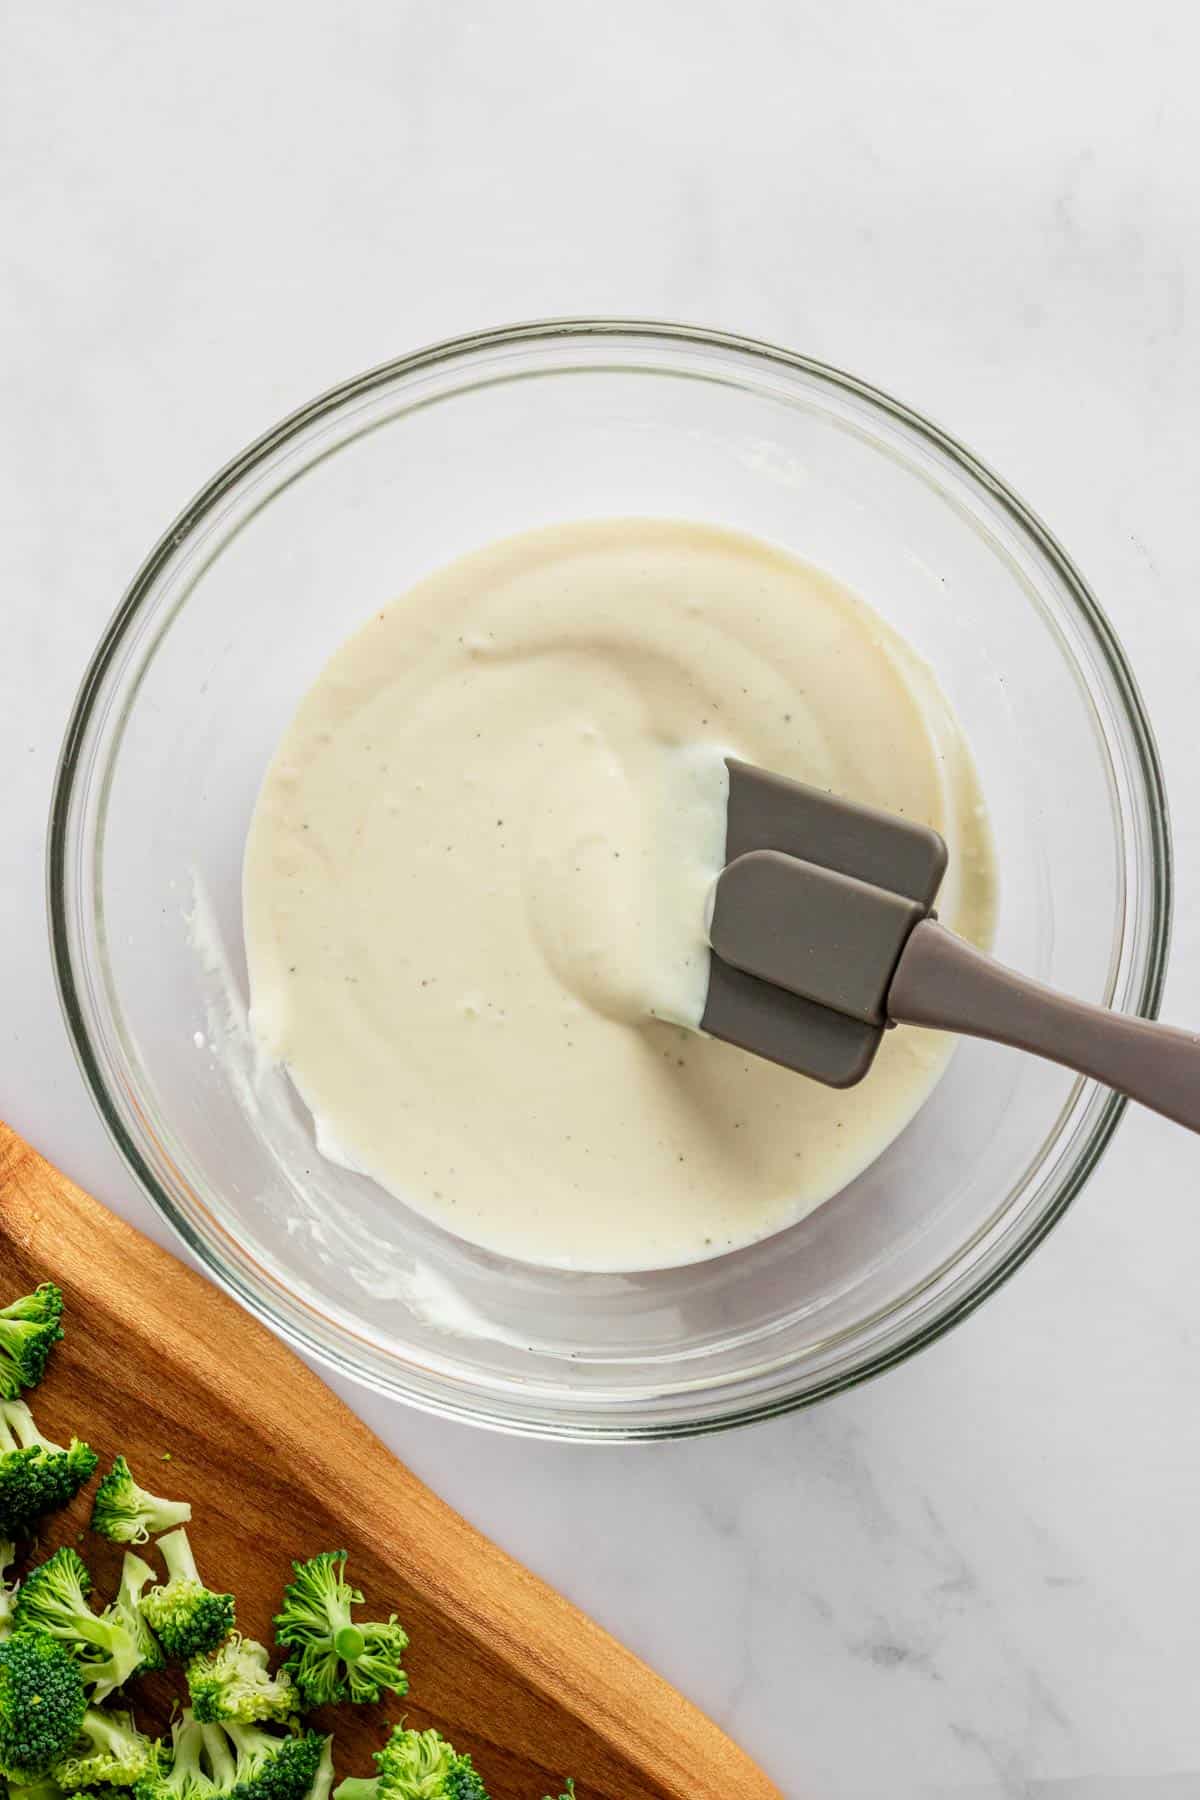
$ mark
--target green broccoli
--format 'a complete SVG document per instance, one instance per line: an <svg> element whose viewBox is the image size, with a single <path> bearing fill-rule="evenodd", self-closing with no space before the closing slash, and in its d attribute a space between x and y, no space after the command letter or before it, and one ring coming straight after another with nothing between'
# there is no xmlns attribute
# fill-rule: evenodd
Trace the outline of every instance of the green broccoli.
<svg viewBox="0 0 1200 1800"><path fill-rule="evenodd" d="M268 1673L268 1651L263 1645L234 1633L212 1653L191 1658L187 1666L186 1676L195 1717L203 1723L235 1722L252 1723L267 1721L286 1723L301 1710L301 1698L286 1667L273 1677Z"/></svg>
<svg viewBox="0 0 1200 1800"><path fill-rule="evenodd" d="M51 1348L63 1335L61 1320L63 1302L60 1290L51 1283L44 1283L33 1292L0 1309L0 1400L14 1400L22 1388L32 1388L41 1380Z"/></svg>
<svg viewBox="0 0 1200 1800"><path fill-rule="evenodd" d="M234 1596L210 1591L202 1583L185 1529L179 1528L158 1539L158 1547L167 1566L168 1582L153 1588L141 1602L142 1614L161 1641L167 1655L185 1661L198 1654L216 1647L235 1626Z"/></svg>
<svg viewBox="0 0 1200 1800"><path fill-rule="evenodd" d="M10 1584L7 1579L7 1571L15 1560L16 1550L15 1544L10 1539L0 1539L0 1641L11 1635L16 1593L16 1584Z"/></svg>
<svg viewBox="0 0 1200 1800"><path fill-rule="evenodd" d="M145 1543L150 1537L188 1523L192 1516L191 1504L163 1499L151 1494L136 1482L124 1457L118 1454L109 1473L101 1479L94 1498L91 1527L99 1534L117 1543Z"/></svg>
<svg viewBox="0 0 1200 1800"><path fill-rule="evenodd" d="M63 1646L42 1632L19 1630L0 1644L0 1768L11 1783L37 1782L74 1743L87 1703L82 1676L76 1661Z"/></svg>
<svg viewBox="0 0 1200 1800"><path fill-rule="evenodd" d="M569 1777L566 1781L564 1793L559 1796L557 1800L576 1800L574 1779ZM552 1796L546 1796L544 1800L552 1800Z"/></svg>
<svg viewBox="0 0 1200 1800"><path fill-rule="evenodd" d="M188 1709L173 1724L170 1748L163 1742L154 1744L146 1769L133 1786L134 1800L209 1800L218 1793L215 1785L201 1765L203 1749L203 1729Z"/></svg>
<svg viewBox="0 0 1200 1800"><path fill-rule="evenodd" d="M188 1708L172 1727L172 1745L156 1745L145 1773L134 1783L134 1800L328 1800L333 1776L332 1739L313 1732L284 1736L269 1733L255 1725L199 1723Z"/></svg>
<svg viewBox="0 0 1200 1800"><path fill-rule="evenodd" d="M325 1737L320 1759L305 1800L330 1800L334 1776L333 1753L333 1737L330 1735Z"/></svg>
<svg viewBox="0 0 1200 1800"><path fill-rule="evenodd" d="M222 1800L305 1800L317 1774L326 1742L322 1734L310 1730L297 1735L281 1735L267 1731L261 1725L230 1722L202 1724L205 1758Z"/></svg>
<svg viewBox="0 0 1200 1800"><path fill-rule="evenodd" d="M124 1684L143 1662L143 1652L136 1637L113 1607L98 1615L91 1608L88 1598L92 1584L87 1568L73 1547L64 1547L27 1574L18 1591L14 1613L14 1629L46 1632L63 1643L76 1658L83 1681L96 1704Z"/></svg>
<svg viewBox="0 0 1200 1800"><path fill-rule="evenodd" d="M64 1791L52 1775L46 1775L27 1783L7 1782L8 1800L64 1800Z"/></svg>
<svg viewBox="0 0 1200 1800"><path fill-rule="evenodd" d="M162 1649L141 1612L141 1598L144 1588L155 1579L155 1572L147 1562L133 1551L126 1551L123 1561L120 1584L111 1609L129 1628L141 1651L139 1674L164 1668L166 1660Z"/></svg>
<svg viewBox="0 0 1200 1800"><path fill-rule="evenodd" d="M362 1603L363 1595L344 1580L346 1551L322 1552L307 1561L293 1564L294 1578L285 1589L283 1609L275 1619L277 1643L294 1651L287 1667L310 1707L339 1701L376 1702L384 1688L403 1696L409 1684L400 1662L409 1639L393 1614L386 1622L354 1623L350 1608Z"/></svg>
<svg viewBox="0 0 1200 1800"><path fill-rule="evenodd" d="M333 1800L489 1800L485 1787L468 1754L460 1754L435 1730L418 1731L405 1729L402 1724L395 1727L386 1745L374 1756L380 1773L375 1778L346 1778L334 1792Z"/></svg>
<svg viewBox="0 0 1200 1800"><path fill-rule="evenodd" d="M53 1775L47 1775L30 1784L8 1783L8 1800L66 1800L65 1791ZM130 1800L129 1790L105 1782L86 1791L86 1800Z"/></svg>
<svg viewBox="0 0 1200 1800"><path fill-rule="evenodd" d="M69 1793L107 1783L121 1788L130 1786L146 1772L154 1747L152 1741L137 1729L130 1714L124 1711L105 1711L90 1706L83 1716L79 1734L67 1755L54 1763L53 1774L61 1788Z"/></svg>
<svg viewBox="0 0 1200 1800"><path fill-rule="evenodd" d="M0 1404L0 1532L13 1537L24 1535L41 1515L65 1506L94 1472L98 1458L88 1445L73 1437L67 1450L41 1436L26 1403L10 1399Z"/></svg>
<svg viewBox="0 0 1200 1800"><path fill-rule="evenodd" d="M377 1775L373 1777L345 1777L334 1791L333 1800L379 1800L381 1789L381 1778Z"/></svg>

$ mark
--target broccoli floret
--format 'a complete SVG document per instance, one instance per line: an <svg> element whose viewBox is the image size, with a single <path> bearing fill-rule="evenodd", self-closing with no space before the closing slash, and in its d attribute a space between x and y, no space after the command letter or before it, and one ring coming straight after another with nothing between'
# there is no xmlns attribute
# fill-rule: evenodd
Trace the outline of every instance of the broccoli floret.
<svg viewBox="0 0 1200 1800"><path fill-rule="evenodd" d="M305 1800L330 1800L333 1784L334 1771L333 1758L333 1737L330 1735L325 1737L319 1762Z"/></svg>
<svg viewBox="0 0 1200 1800"><path fill-rule="evenodd" d="M96 1704L124 1684L140 1665L144 1656L136 1638L114 1607L99 1615L92 1611L88 1599L92 1584L87 1568L74 1548L64 1547L27 1574L18 1591L13 1622L17 1633L25 1629L44 1632L61 1641L77 1660L83 1681Z"/></svg>
<svg viewBox="0 0 1200 1800"><path fill-rule="evenodd" d="M102 1478L95 1494L91 1522L94 1531L116 1543L145 1543L150 1537L186 1524L192 1519L191 1504L160 1498L148 1492L136 1482L124 1457L118 1454L109 1473Z"/></svg>
<svg viewBox="0 0 1200 1800"><path fill-rule="evenodd" d="M308 1706L318 1706L348 1699L354 1702L376 1702L384 1688L403 1696L409 1684L400 1662L409 1639L393 1614L386 1622L355 1624L350 1608L363 1602L363 1595L344 1579L345 1550L320 1553L304 1563L293 1563L294 1577L285 1589L283 1609L275 1619L277 1643L294 1651L287 1665Z"/></svg>
<svg viewBox="0 0 1200 1800"><path fill-rule="evenodd" d="M133 1551L127 1551L123 1559L120 1584L111 1609L127 1625L141 1652L140 1673L164 1668L166 1660L162 1649L141 1612L141 1596L145 1587L155 1579L155 1572L147 1562Z"/></svg>
<svg viewBox="0 0 1200 1800"><path fill-rule="evenodd" d="M256 1725L199 1723L188 1708L172 1728L172 1746L156 1745L147 1770L134 1785L134 1800L327 1800L332 1784L332 1740L314 1732L284 1736L269 1733Z"/></svg>
<svg viewBox="0 0 1200 1800"><path fill-rule="evenodd" d="M286 1667L273 1677L268 1673L268 1651L262 1644L234 1633L212 1653L192 1658L185 1670L195 1717L203 1723L232 1722L249 1723L268 1721L285 1724L301 1709L301 1697Z"/></svg>
<svg viewBox="0 0 1200 1800"><path fill-rule="evenodd" d="M43 1777L74 1742L87 1705L82 1675L75 1660L63 1646L42 1632L19 1630L0 1644L0 1769L11 1782L32 1783Z"/></svg>
<svg viewBox="0 0 1200 1800"><path fill-rule="evenodd" d="M401 1727L393 1729L390 1739L376 1756L382 1792L390 1800L440 1800L488 1800L484 1785L469 1755L459 1753L433 1729L420 1733Z"/></svg>
<svg viewBox="0 0 1200 1800"><path fill-rule="evenodd" d="M44 1283L33 1292L0 1309L0 1399L14 1400L22 1388L32 1388L41 1380L51 1348L63 1335L61 1320L63 1302L60 1290L54 1284Z"/></svg>
<svg viewBox="0 0 1200 1800"><path fill-rule="evenodd" d="M88 1445L73 1437L67 1450L41 1436L28 1406L22 1401L10 1400L0 1403L0 1532L13 1537L24 1535L40 1516L67 1505L94 1471L98 1458Z"/></svg>
<svg viewBox="0 0 1200 1800"><path fill-rule="evenodd" d="M209 1800L218 1793L215 1785L202 1766L203 1729L186 1709L172 1727L172 1740L169 1748L163 1741L154 1745L145 1771L134 1784L134 1800Z"/></svg>
<svg viewBox="0 0 1200 1800"><path fill-rule="evenodd" d="M202 1724L205 1758L222 1800L305 1800L317 1774L326 1742L321 1734L310 1731L297 1735L280 1736L258 1725L232 1722Z"/></svg>
<svg viewBox="0 0 1200 1800"><path fill-rule="evenodd" d="M374 1755L380 1773L371 1779L349 1777L335 1790L333 1800L488 1800L486 1789L468 1754L460 1754L433 1728L420 1733L397 1725L382 1750Z"/></svg>
<svg viewBox="0 0 1200 1800"><path fill-rule="evenodd" d="M152 1741L137 1729L130 1714L124 1711L105 1711L90 1706L83 1717L78 1738L66 1756L55 1763L52 1774L66 1792L108 1784L120 1787L130 1786L145 1774L154 1748Z"/></svg>
<svg viewBox="0 0 1200 1800"><path fill-rule="evenodd" d="M565 1790L558 1798L558 1800L576 1800L574 1778L567 1778L565 1785ZM546 1796L544 1800L552 1800L552 1796Z"/></svg>
<svg viewBox="0 0 1200 1800"><path fill-rule="evenodd" d="M142 1613L170 1656L184 1661L216 1647L235 1626L234 1596L208 1591L200 1578L185 1529L180 1528L157 1540L169 1573L167 1582L152 1589L141 1602Z"/></svg>

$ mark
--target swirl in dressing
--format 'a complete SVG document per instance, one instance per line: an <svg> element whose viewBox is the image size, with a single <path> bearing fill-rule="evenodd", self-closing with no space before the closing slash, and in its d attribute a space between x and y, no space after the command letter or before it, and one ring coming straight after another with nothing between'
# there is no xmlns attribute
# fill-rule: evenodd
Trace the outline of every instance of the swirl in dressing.
<svg viewBox="0 0 1200 1800"><path fill-rule="evenodd" d="M248 839L243 897L254 1032L268 1056L285 1065L318 1123L318 1141L457 1234L528 1261L599 1270L661 1267L714 1255L780 1229L836 1192L886 1147L933 1089L952 1045L931 1034L894 1030L862 1086L835 1093L682 1027L699 1020L707 981L704 905L724 847L725 752L936 826L950 845L950 872L938 905L943 921L981 944L989 940L995 886L990 834L967 744L931 674L874 612L830 577L762 541L691 522L619 520L563 525L505 541L452 563L382 611L336 653L297 711L265 778Z"/></svg>

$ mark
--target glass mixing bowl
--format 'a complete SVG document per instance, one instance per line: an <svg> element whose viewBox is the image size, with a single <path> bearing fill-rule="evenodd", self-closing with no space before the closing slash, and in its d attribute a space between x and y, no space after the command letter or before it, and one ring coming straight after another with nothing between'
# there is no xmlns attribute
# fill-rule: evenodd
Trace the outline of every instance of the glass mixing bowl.
<svg viewBox="0 0 1200 1800"><path fill-rule="evenodd" d="M1169 845L1161 777L1147 720L1118 642L1077 572L1029 509L957 442L886 395L838 371L761 343L659 323L571 320L492 331L418 352L342 385L268 432L198 494L146 560L99 645L69 723L53 803L48 861L53 951L67 1021L87 1081L111 1134L147 1194L222 1284L296 1346L375 1388L444 1414L543 1436L629 1439L713 1429L806 1404L886 1368L958 1321L1027 1257L1092 1172L1123 1107L1109 1092L1028 1057L966 1041L916 1121L864 1175L805 1221L755 1246L695 1267L615 1277L532 1268L471 1247L315 1153L309 1121L278 1075L256 1082L245 1034L239 863L257 786L294 705L337 645L374 609L432 568L487 540L557 520L629 514L689 516L753 532L828 568L865 596L932 665L969 732L994 820L1002 884L996 953L1044 981L1125 1011L1155 1013L1170 921Z"/></svg>

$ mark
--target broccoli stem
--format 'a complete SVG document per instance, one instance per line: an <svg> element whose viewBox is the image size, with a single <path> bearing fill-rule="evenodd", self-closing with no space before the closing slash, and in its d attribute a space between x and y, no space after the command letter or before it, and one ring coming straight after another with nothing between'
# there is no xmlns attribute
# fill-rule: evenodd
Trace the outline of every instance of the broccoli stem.
<svg viewBox="0 0 1200 1800"><path fill-rule="evenodd" d="M80 1732L96 1750L101 1748L110 1753L117 1753L126 1750L130 1741L130 1727L99 1707L89 1706L81 1723Z"/></svg>
<svg viewBox="0 0 1200 1800"><path fill-rule="evenodd" d="M171 1785L179 1791L191 1791L195 1783L204 1781L201 1759L204 1742L203 1729L194 1719L190 1709L186 1709L172 1731Z"/></svg>
<svg viewBox="0 0 1200 1800"><path fill-rule="evenodd" d="M377 1800L380 1779L378 1776L373 1778L359 1777L347 1777L339 1784L334 1794L334 1800Z"/></svg>
<svg viewBox="0 0 1200 1800"><path fill-rule="evenodd" d="M180 1527L191 1521L192 1511L190 1502L177 1502L155 1497L154 1523L151 1530L161 1531L165 1526Z"/></svg>
<svg viewBox="0 0 1200 1800"><path fill-rule="evenodd" d="M332 1790L334 1773L332 1749L333 1745L333 1738L331 1733L325 1738L320 1761L306 1800L328 1800Z"/></svg>
<svg viewBox="0 0 1200 1800"><path fill-rule="evenodd" d="M230 1720L221 1727L233 1743L239 1757L246 1760L251 1760L260 1755L270 1755L276 1747L278 1741L261 1724Z"/></svg>
<svg viewBox="0 0 1200 1800"><path fill-rule="evenodd" d="M132 1551L126 1551L123 1559L121 1576L117 1600L131 1610L136 1611L144 1588L155 1579L155 1571L144 1559Z"/></svg>
<svg viewBox="0 0 1200 1800"><path fill-rule="evenodd" d="M333 1638L333 1646L338 1657L346 1661L356 1661L362 1654L366 1645L366 1640L361 1630L351 1622L335 1630Z"/></svg>
<svg viewBox="0 0 1200 1800"><path fill-rule="evenodd" d="M203 1586L186 1531L181 1527L158 1539L158 1547L164 1559L170 1580L180 1579L191 1580Z"/></svg>
<svg viewBox="0 0 1200 1800"><path fill-rule="evenodd" d="M47 1775L31 1783L8 1782L8 1793L11 1800L63 1800L63 1790L52 1775Z"/></svg>
<svg viewBox="0 0 1200 1800"><path fill-rule="evenodd" d="M236 1785L236 1762L229 1746L229 1741L224 1730L218 1724L204 1724L200 1727L204 1749L207 1755L213 1778L220 1789L228 1791Z"/></svg>
<svg viewBox="0 0 1200 1800"><path fill-rule="evenodd" d="M58 1453L62 1453L62 1447L45 1439L38 1430L29 1406L24 1401L14 1400L0 1405L0 1451L10 1453L18 1449L40 1448Z"/></svg>
<svg viewBox="0 0 1200 1800"><path fill-rule="evenodd" d="M11 1636L15 1594L15 1588L7 1583L7 1571L15 1559L16 1550L15 1543L9 1539L0 1539L0 1640Z"/></svg>
<svg viewBox="0 0 1200 1800"><path fill-rule="evenodd" d="M113 1648L113 1634L114 1628L112 1622L87 1608L76 1614L74 1622L74 1633L79 1639L92 1644L110 1656Z"/></svg>

